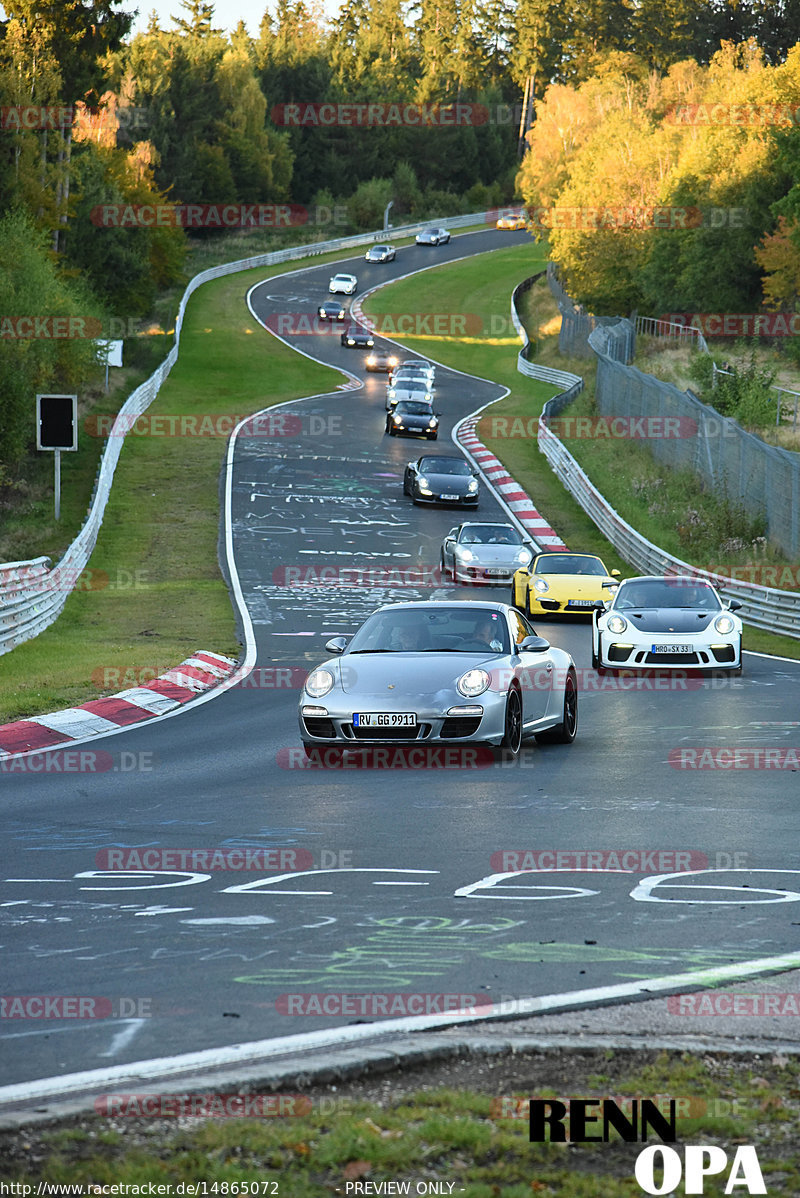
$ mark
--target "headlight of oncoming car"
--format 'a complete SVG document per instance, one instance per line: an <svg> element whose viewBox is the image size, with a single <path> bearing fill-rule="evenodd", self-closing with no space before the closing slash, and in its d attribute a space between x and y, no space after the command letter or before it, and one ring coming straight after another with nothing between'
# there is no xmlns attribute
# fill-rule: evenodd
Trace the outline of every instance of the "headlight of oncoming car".
<svg viewBox="0 0 800 1198"><path fill-rule="evenodd" d="M473 478L470 482L467 490L471 493L475 493L478 489L478 481Z"/></svg>
<svg viewBox="0 0 800 1198"><path fill-rule="evenodd" d="M542 593L546 593L549 589L549 585L544 578L537 578L534 583L534 589Z"/></svg>
<svg viewBox="0 0 800 1198"><path fill-rule="evenodd" d="M618 615L611 615L607 622L607 630L614 634L618 635L624 632L627 627L627 621L622 617Z"/></svg>
<svg viewBox="0 0 800 1198"><path fill-rule="evenodd" d="M462 561L467 562L475 560L475 556L473 552L467 548L459 546L456 550L458 556Z"/></svg>
<svg viewBox="0 0 800 1198"><path fill-rule="evenodd" d="M532 559L532 555L530 551L525 549L520 549L516 556L515 561L522 564L530 564Z"/></svg>
<svg viewBox="0 0 800 1198"><path fill-rule="evenodd" d="M470 698L478 696L488 689L490 682L490 677L486 670L480 669L471 669L464 674L458 681L456 685L459 692L466 697Z"/></svg>
<svg viewBox="0 0 800 1198"><path fill-rule="evenodd" d="M329 693L334 684L334 678L332 672L324 668L320 668L313 671L306 680L305 687L306 693L313 698L320 698Z"/></svg>
<svg viewBox="0 0 800 1198"><path fill-rule="evenodd" d="M724 635L731 633L735 627L733 619L728 615L721 615L715 620L714 625L717 632Z"/></svg>

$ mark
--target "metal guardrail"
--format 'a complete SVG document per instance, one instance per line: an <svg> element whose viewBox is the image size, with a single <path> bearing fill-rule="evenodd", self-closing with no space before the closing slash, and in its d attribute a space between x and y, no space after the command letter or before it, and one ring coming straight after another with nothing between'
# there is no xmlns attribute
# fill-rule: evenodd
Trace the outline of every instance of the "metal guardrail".
<svg viewBox="0 0 800 1198"><path fill-rule="evenodd" d="M637 334L656 337L660 340L693 341L698 349L707 354L709 353L707 342L701 330L694 326L673 322L663 319L650 317L636 316L634 323Z"/></svg>
<svg viewBox="0 0 800 1198"><path fill-rule="evenodd" d="M475 224L495 225L496 211L484 211L446 219L436 218L408 225L274 251L210 268L193 277L184 291L177 314L173 347L156 371L128 397L114 422L100 461L89 508L82 528L57 565L51 571L45 567L50 558L38 558L25 562L0 565L0 655L37 636L58 618L69 595L79 583L96 544L124 439L135 418L143 413L153 402L178 358L180 335L189 298L204 283L231 274L346 249L406 237L432 225L443 224L451 228L463 228Z"/></svg>
<svg viewBox="0 0 800 1198"><path fill-rule="evenodd" d="M565 390L545 403L538 424L538 446L561 482L623 558L643 574L689 575L710 581L728 597L738 599L742 604L741 617L751 626L800 639L800 593L763 586L696 567L664 551L641 535L616 512L598 490L550 427L552 421L583 388L583 380L578 376L563 372L572 382ZM517 368L529 377L542 377L529 371L533 364L526 362L523 370L521 354ZM522 284L512 293L512 313L516 315L515 298L527 288ZM538 275L525 282L530 286Z"/></svg>

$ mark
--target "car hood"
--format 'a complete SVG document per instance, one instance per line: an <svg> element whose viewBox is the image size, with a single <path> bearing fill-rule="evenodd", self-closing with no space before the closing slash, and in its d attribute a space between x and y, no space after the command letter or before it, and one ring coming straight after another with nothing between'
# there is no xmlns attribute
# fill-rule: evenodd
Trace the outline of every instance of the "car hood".
<svg viewBox="0 0 800 1198"><path fill-rule="evenodd" d="M517 560L517 555L522 547L518 545L496 544L460 545L459 550L469 550L475 555L474 559L480 564L488 564L497 563L506 565L511 564L522 565Z"/></svg>
<svg viewBox="0 0 800 1198"><path fill-rule="evenodd" d="M637 611L620 610L614 613L621 615L641 632L656 633L674 632L682 634L695 633L705 630L721 612L710 612L693 609L641 609Z"/></svg>
<svg viewBox="0 0 800 1198"><path fill-rule="evenodd" d="M434 417L434 413L422 414L416 414L401 412L398 415L402 417L404 424L410 425L427 426Z"/></svg>
<svg viewBox="0 0 800 1198"><path fill-rule="evenodd" d="M421 468L420 474L429 480L432 489L450 493L464 494L468 492L469 484L472 479L472 475L455 475L444 473L435 473Z"/></svg>
<svg viewBox="0 0 800 1198"><path fill-rule="evenodd" d="M340 660L340 674L342 690L347 694L392 696L419 703L425 696L434 696L443 691L456 693L453 702L470 702L455 691L455 683L468 670L485 664L487 669L499 659L494 654L445 652L439 653L396 652L383 654L345 654Z"/></svg>
<svg viewBox="0 0 800 1198"><path fill-rule="evenodd" d="M531 575L531 589L538 594L533 583L537 577L545 577L549 585L549 592L540 592L544 598L549 594L562 594L567 593L571 596L590 599L608 599L611 593L609 587L604 587L603 583L610 582L617 586L616 580L606 576L564 575Z"/></svg>

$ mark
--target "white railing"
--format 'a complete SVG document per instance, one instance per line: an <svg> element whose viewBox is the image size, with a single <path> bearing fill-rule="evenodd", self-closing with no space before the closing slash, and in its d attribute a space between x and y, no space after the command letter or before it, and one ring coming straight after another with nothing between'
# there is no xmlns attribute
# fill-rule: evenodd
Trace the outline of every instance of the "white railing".
<svg viewBox="0 0 800 1198"><path fill-rule="evenodd" d="M781 590L732 577L735 566L728 575L698 568L664 551L641 535L616 512L589 479L578 463L551 429L550 424L559 411L582 389L583 379L568 372L559 372L565 375L564 391L545 403L538 424L538 447L564 486L623 558L642 574L686 574L708 580L730 598L738 599L742 604L741 616L747 624L771 632L800 638L800 592ZM530 370L532 365L520 356L517 369L530 377L544 377ZM515 305L519 287L512 294L512 320L516 316L515 327L521 327Z"/></svg>
<svg viewBox="0 0 800 1198"><path fill-rule="evenodd" d="M434 219L394 228L293 247L227 263L205 270L191 279L182 296L175 324L175 339L172 349L153 375L130 395L120 410L106 443L98 470L91 503L82 528L55 568L47 570L48 557L0 566L0 655L37 636L57 619L70 593L80 581L96 544L126 432L133 424L133 418L142 414L154 401L178 357L181 330L188 300L195 291L206 282L250 269L269 266L335 251L406 237L431 225L444 224L453 229L481 223L493 224L497 213L484 211L443 220Z"/></svg>

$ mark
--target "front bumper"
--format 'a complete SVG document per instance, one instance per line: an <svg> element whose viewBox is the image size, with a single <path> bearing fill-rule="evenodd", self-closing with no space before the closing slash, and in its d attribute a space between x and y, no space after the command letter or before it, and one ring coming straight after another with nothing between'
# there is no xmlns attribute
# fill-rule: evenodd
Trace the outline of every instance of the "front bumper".
<svg viewBox="0 0 800 1198"><path fill-rule="evenodd" d="M629 626L619 637L601 630L599 637L599 659L601 666L658 669L736 670L741 664L741 636L737 633L724 636L705 630L701 636L688 637L680 634L638 633ZM677 645L686 646L686 651L677 653L653 651L656 646Z"/></svg>
<svg viewBox="0 0 800 1198"><path fill-rule="evenodd" d="M431 504L441 504L445 506L477 506L479 497L478 493L471 495L460 496L455 499L444 499L441 494L421 495L416 488L412 490L412 496L415 502Z"/></svg>
<svg viewBox="0 0 800 1198"><path fill-rule="evenodd" d="M334 702L325 702L330 696L316 702L303 697L299 711L300 734L304 742L311 745L357 748L367 745L422 745L460 742L499 745L504 738L506 693L487 691L472 702L453 692L441 707L417 696L387 704L385 695L348 696L336 695ZM353 710L391 714L398 711L415 711L418 721L414 727L361 729L353 727ZM305 708L325 709L326 715L304 715ZM481 714L460 714L459 709L479 709Z"/></svg>
<svg viewBox="0 0 800 1198"><path fill-rule="evenodd" d="M560 614L565 615L591 615L597 600L593 599L589 600L571 601L567 599L556 599L531 590L529 594L529 606L532 615Z"/></svg>
<svg viewBox="0 0 800 1198"><path fill-rule="evenodd" d="M519 565L499 566L483 566L479 564L468 565L460 562L456 559L454 565L454 582L468 584L480 583L490 585L501 585L508 586L511 582L515 572L519 569Z"/></svg>

